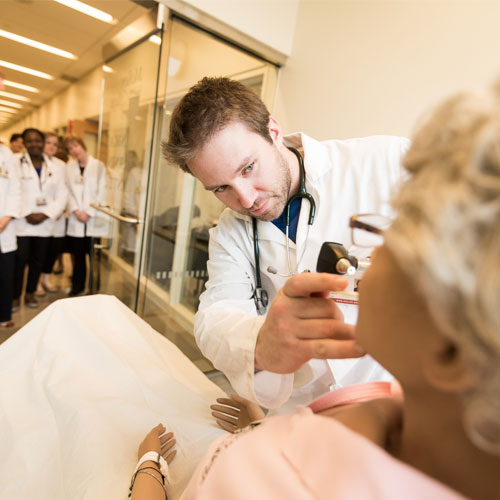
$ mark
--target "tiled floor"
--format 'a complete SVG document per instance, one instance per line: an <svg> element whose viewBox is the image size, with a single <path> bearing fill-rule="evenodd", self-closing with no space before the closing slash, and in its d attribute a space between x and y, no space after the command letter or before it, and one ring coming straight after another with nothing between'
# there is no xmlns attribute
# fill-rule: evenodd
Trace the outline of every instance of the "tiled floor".
<svg viewBox="0 0 500 500"><path fill-rule="evenodd" d="M215 383L221 387L226 393L234 393L228 380L222 373L214 369L211 363L202 355L197 346L192 335L188 334L174 319L158 308L149 307L146 315L143 319L147 322L157 331L178 346L187 357ZM40 304L38 309L27 308L21 299L20 310L12 314L12 318L15 323L14 327L0 329L0 343L5 341L46 307L56 300L67 297L70 286L70 280L69 276L71 267L69 256L64 254L65 273L57 275L51 274L51 282L60 288L56 293L48 293L43 297L36 297ZM133 308L135 297L135 288L124 280L122 274L107 262L103 261L102 265L100 293L116 295L128 306Z"/></svg>

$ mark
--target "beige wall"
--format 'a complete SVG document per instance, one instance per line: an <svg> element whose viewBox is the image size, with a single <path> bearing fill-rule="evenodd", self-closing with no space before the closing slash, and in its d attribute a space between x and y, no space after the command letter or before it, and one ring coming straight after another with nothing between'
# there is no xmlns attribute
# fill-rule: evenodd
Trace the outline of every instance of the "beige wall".
<svg viewBox="0 0 500 500"><path fill-rule="evenodd" d="M205 13L286 55L290 54L292 50L293 40L299 0L158 0L174 10L179 10L190 17L196 19L196 15L184 10L191 6Z"/></svg>
<svg viewBox="0 0 500 500"><path fill-rule="evenodd" d="M499 41L500 2L476 0L447 1L441 0L331 0L327 1L301 0L299 10L292 54L281 74L279 91L274 113L286 132L301 130L318 139L351 137L382 133L408 135L421 112L444 97L459 90L486 86L500 74Z"/></svg>

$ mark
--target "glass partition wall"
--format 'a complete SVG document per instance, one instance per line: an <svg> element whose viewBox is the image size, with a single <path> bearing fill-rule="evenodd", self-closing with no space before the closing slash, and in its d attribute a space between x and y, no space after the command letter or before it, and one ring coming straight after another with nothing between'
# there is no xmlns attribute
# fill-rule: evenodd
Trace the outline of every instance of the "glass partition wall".
<svg viewBox="0 0 500 500"><path fill-rule="evenodd" d="M158 37L147 39L110 63L112 71L106 78L104 91L100 157L107 164L109 175L108 197L110 210L121 216L121 222L115 219L112 239L107 254L106 267L112 270L101 282L101 292L115 294L159 331L169 337L203 370L211 370L211 365L202 357L195 344L192 331L194 317L207 277L206 264L208 257L208 230L215 225L223 208L222 204L193 177L165 161L161 154L161 141L167 137L171 114L175 105L191 86L205 76L227 76L241 81L252 88L272 110L277 77L276 67L178 19L170 19L160 47ZM165 69L164 78L160 74L158 93L155 86L163 64Z"/></svg>

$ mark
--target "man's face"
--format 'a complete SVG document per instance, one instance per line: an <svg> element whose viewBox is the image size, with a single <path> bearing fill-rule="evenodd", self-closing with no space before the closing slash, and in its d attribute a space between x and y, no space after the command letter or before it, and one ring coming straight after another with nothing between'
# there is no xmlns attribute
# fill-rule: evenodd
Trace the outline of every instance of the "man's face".
<svg viewBox="0 0 500 500"><path fill-rule="evenodd" d="M17 138L17 139L11 142L10 143L10 147L12 152L14 153L18 153L22 151L24 146L24 143L22 138Z"/></svg>
<svg viewBox="0 0 500 500"><path fill-rule="evenodd" d="M290 195L291 178L290 169L276 142L270 143L257 133L248 130L246 126L239 122L233 122L214 135L203 147L188 165L192 174L226 206L241 214L251 216L264 221L274 220L281 215Z"/></svg>

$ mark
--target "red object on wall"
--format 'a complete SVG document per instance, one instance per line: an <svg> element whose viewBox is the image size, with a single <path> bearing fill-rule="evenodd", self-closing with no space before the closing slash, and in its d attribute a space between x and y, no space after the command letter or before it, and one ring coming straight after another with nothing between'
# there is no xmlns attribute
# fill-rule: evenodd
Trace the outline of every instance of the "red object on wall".
<svg viewBox="0 0 500 500"><path fill-rule="evenodd" d="M68 134L72 134L73 128L73 120L68 120L68 124L67 131Z"/></svg>

